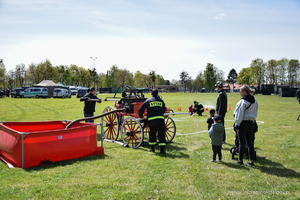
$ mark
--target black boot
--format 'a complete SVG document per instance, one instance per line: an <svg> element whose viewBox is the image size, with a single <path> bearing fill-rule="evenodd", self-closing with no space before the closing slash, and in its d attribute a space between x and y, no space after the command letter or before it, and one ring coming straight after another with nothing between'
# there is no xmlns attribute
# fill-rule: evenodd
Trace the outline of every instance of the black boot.
<svg viewBox="0 0 300 200"><path fill-rule="evenodd" d="M155 153L155 147L156 146L152 145L151 144L149 152L151 152Z"/></svg>
<svg viewBox="0 0 300 200"><path fill-rule="evenodd" d="M166 154L167 152L165 150L165 146L160 146L160 154Z"/></svg>

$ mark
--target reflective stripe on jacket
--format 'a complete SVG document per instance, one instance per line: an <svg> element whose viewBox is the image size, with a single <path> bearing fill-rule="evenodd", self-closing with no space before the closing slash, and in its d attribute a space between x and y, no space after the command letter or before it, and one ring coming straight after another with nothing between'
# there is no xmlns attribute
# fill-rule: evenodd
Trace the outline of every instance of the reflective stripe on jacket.
<svg viewBox="0 0 300 200"><path fill-rule="evenodd" d="M164 125L164 116L163 116L166 110L164 101L158 97L151 97L144 102L139 109L139 117L142 118L143 118L143 114L145 109L147 109L147 117L149 124L149 126L162 125Z"/></svg>

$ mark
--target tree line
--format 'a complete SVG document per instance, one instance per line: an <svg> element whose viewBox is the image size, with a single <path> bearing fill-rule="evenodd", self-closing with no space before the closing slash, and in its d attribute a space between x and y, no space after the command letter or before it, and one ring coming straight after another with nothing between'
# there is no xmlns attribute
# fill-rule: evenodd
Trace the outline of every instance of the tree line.
<svg viewBox="0 0 300 200"><path fill-rule="evenodd" d="M299 60L295 59L289 60L285 58L278 60L272 59L265 62L261 58L257 58L251 62L250 66L241 70L237 78L237 82L240 84L257 85L264 83L279 85L278 84L284 85L288 85L292 87L300 82L300 67Z"/></svg>
<svg viewBox="0 0 300 200"><path fill-rule="evenodd" d="M33 63L26 67L24 63L16 65L15 69L13 70L6 71L3 59L0 59L0 88L10 88L26 86L31 86L39 83L43 80L53 80L55 83L60 82L65 85L73 85L77 86L81 85L87 87L91 87L93 86L97 88L110 87L116 88L123 84L126 84L137 87L146 87L151 88L157 85L164 85L164 80L163 76L158 74L154 71L152 71L148 74L144 74L140 71L136 71L133 75L128 69L120 69L117 65L113 65L106 73L97 73L96 68L90 69L86 69L83 67L79 67L75 64L54 66L51 63L48 59L37 64Z"/></svg>
<svg viewBox="0 0 300 200"><path fill-rule="evenodd" d="M299 60L295 59L289 60L285 58L278 60L272 59L265 62L260 58L252 60L249 67L243 68L238 74L235 69L231 69L228 74L227 78L224 77L224 72L216 67L212 64L208 62L204 72L200 71L195 79L193 80L186 71L182 71L180 75L180 82L184 85L185 91L187 87L191 91L195 90L200 91L202 87L210 91L214 91L216 81L221 81L225 83L232 84L237 83L240 85L244 84L256 86L262 84L288 85L291 87L293 87L300 84L300 67ZM173 80L173 82L174 84L179 83Z"/></svg>
<svg viewBox="0 0 300 200"><path fill-rule="evenodd" d="M141 87L152 88L158 85L168 85L183 86L185 91L199 91L204 88L212 92L215 88L215 83L220 80L229 84L235 84L233 83L252 85L259 85L263 83L288 85L293 86L300 83L300 65L298 59L293 59L289 60L285 58L278 60L272 59L264 63L262 58L257 58L250 63L249 67L243 68L238 74L234 68L229 71L227 78L225 78L225 73L209 62L203 71L199 71L195 79L192 79L188 72L183 70L179 75L179 80L174 79L170 82L164 80L163 76L152 70L147 75L137 70L134 74L126 69L120 69L117 65L113 65L106 73L98 73L95 68L91 69L87 69L83 67L78 67L76 64L53 66L48 59L37 64L33 63L26 67L24 63L16 65L15 70L6 71L3 59L0 59L0 87L5 88L9 88L25 86L30 86L38 83L44 80L52 80L57 83L60 82L65 85L70 85L90 87L94 86L97 88L111 87L116 88L123 84L127 84L136 87Z"/></svg>

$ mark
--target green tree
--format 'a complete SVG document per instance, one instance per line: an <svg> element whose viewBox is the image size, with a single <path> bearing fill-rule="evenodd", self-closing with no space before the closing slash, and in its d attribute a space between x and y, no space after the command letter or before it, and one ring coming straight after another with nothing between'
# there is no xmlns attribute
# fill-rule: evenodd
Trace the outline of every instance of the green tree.
<svg viewBox="0 0 300 200"><path fill-rule="evenodd" d="M59 81L64 84L67 85L71 83L72 82L71 79L71 74L72 76L70 69L69 71L69 67L67 65L63 66L65 65L59 65L61 66L56 66L56 67L58 71L59 77Z"/></svg>
<svg viewBox="0 0 300 200"><path fill-rule="evenodd" d="M164 79L162 75L157 74L156 77L156 85L164 85Z"/></svg>
<svg viewBox="0 0 300 200"><path fill-rule="evenodd" d="M117 65L113 65L110 69L110 70L107 71L105 80L106 84L106 87L111 87L115 88L119 87L118 83L115 82L115 78L116 74L119 69L118 69Z"/></svg>
<svg viewBox="0 0 300 200"><path fill-rule="evenodd" d="M204 75L202 71L200 71L196 77L192 82L193 89L199 91L201 90L201 88L205 87L205 79Z"/></svg>
<svg viewBox="0 0 300 200"><path fill-rule="evenodd" d="M151 80L153 84L152 87L153 89L155 86L156 74L154 70L151 70L149 74Z"/></svg>
<svg viewBox="0 0 300 200"><path fill-rule="evenodd" d="M243 84L250 85L251 76L250 71L251 71L250 67L246 68L243 68L239 73L237 77L237 80L238 84Z"/></svg>
<svg viewBox="0 0 300 200"><path fill-rule="evenodd" d="M118 86L118 87L123 84L133 85L134 81L133 80L133 76L131 72L129 70L125 69L119 69L115 74L115 78L114 83L115 81Z"/></svg>
<svg viewBox="0 0 300 200"><path fill-rule="evenodd" d="M91 69L93 70L88 69L89 74L92 79L90 80L94 83L93 84L92 83L93 87L95 87L96 81L97 73L95 68Z"/></svg>
<svg viewBox="0 0 300 200"><path fill-rule="evenodd" d="M139 88L137 87L142 87L146 86L149 87L145 84L144 80L145 82L145 75L139 71L136 71L134 74L133 81L134 79L134 87Z"/></svg>
<svg viewBox="0 0 300 200"><path fill-rule="evenodd" d="M277 61L278 71L278 75L279 75L278 79L281 84L285 84L286 83L287 75L287 69L289 64L289 60L285 58L280 59L282 60Z"/></svg>
<svg viewBox="0 0 300 200"><path fill-rule="evenodd" d="M25 75L26 69L25 64L21 63L23 64L20 64L16 65L15 70L15 83L16 85L14 86L18 87L22 87L25 80Z"/></svg>
<svg viewBox="0 0 300 200"><path fill-rule="evenodd" d="M6 70L3 59L0 59L0 87L5 88L6 86Z"/></svg>
<svg viewBox="0 0 300 200"><path fill-rule="evenodd" d="M92 78L90 75L89 71L82 67L79 67L78 70L79 83L84 86L86 87L90 87L91 86L91 82Z"/></svg>
<svg viewBox="0 0 300 200"><path fill-rule="evenodd" d="M216 71L213 65L214 64L208 63L207 64L205 71L204 70L205 84L206 88L211 91L214 90L215 86L215 84L217 81Z"/></svg>
<svg viewBox="0 0 300 200"><path fill-rule="evenodd" d="M289 62L289 64L287 68L288 74L288 80L290 87L293 87L295 82L297 79L297 73L300 68L299 61L300 60L292 59Z"/></svg>
<svg viewBox="0 0 300 200"><path fill-rule="evenodd" d="M234 83L238 82L237 81L237 73L235 69L231 69L227 77L226 83L227 81L228 83L233 85L232 89L233 87L234 89Z"/></svg>
<svg viewBox="0 0 300 200"><path fill-rule="evenodd" d="M78 74L79 76L79 70L77 65L73 64L71 64L69 68L70 73L71 85L74 85L79 86L79 79Z"/></svg>
<svg viewBox="0 0 300 200"><path fill-rule="evenodd" d="M44 75L45 69L45 65L44 67L43 63L39 63L34 70L34 76L33 83L37 83L36 84L40 82L45 79Z"/></svg>
<svg viewBox="0 0 300 200"><path fill-rule="evenodd" d="M258 58L254 60L253 59L250 65L250 84L255 85L260 85L260 84L265 82L265 75L266 67L266 63L264 63L262 59Z"/></svg>
<svg viewBox="0 0 300 200"><path fill-rule="evenodd" d="M271 83L277 84L278 74L278 68L277 61L273 59L272 59L267 62L267 71L266 69L267 78L270 84Z"/></svg>
<svg viewBox="0 0 300 200"><path fill-rule="evenodd" d="M105 77L105 74L103 73L99 73L96 78L97 89L98 88L102 88L103 86L104 81Z"/></svg>

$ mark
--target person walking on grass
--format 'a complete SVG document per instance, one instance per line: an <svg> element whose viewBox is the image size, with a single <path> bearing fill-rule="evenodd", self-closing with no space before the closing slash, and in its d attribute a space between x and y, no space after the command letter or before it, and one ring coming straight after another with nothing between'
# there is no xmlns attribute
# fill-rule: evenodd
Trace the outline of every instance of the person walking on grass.
<svg viewBox="0 0 300 200"><path fill-rule="evenodd" d="M225 117L227 110L227 95L224 89L223 88L223 83L220 81L218 81L215 86L216 86L219 93L217 100L216 106L216 110L217 114L221 116L222 118L222 123L225 128L224 122L225 118ZM226 136L225 129L224 127L223 140L223 144L226 144Z"/></svg>
<svg viewBox="0 0 300 200"><path fill-rule="evenodd" d="M96 102L101 103L101 98L98 98L96 95L96 90L93 86L87 94L85 94L81 99L80 97L80 101L84 101L84 117L93 117L94 115L95 110L95 106ZM85 122L89 122L93 123L95 121L93 120L89 120Z"/></svg>
<svg viewBox="0 0 300 200"><path fill-rule="evenodd" d="M223 141L223 137L224 127L222 123L222 119L220 115L216 115L212 118L214 118L214 123L210 129L209 129L208 133L211 139L212 148L213 154L213 159L210 161L215 162L216 162L216 157L218 154L219 162L222 162L222 154L221 150Z"/></svg>
<svg viewBox="0 0 300 200"><path fill-rule="evenodd" d="M243 165L243 158L245 150L245 143L247 140L249 155L249 161L248 165L250 166L254 166L253 157L254 159L254 147L253 142L254 126L255 120L257 116L258 106L258 104L253 95L253 93L256 91L252 89L247 85L243 85L240 89L241 100L237 103L236 108L234 112L235 122L235 129L237 133L239 141L239 158L237 162L236 163L240 165Z"/></svg>

